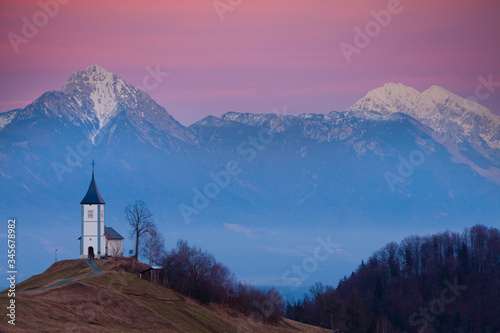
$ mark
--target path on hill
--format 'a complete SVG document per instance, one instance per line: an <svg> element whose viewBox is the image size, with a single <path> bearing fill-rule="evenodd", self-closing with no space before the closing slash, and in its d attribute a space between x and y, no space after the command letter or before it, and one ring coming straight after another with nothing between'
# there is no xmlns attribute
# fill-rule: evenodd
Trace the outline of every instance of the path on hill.
<svg viewBox="0 0 500 333"><path fill-rule="evenodd" d="M102 269L93 261L89 259L83 259L93 271L93 273L86 275L67 279L63 280L51 285L45 287L21 291L18 293L23 293L46 290L57 287L67 284L69 282L80 279L98 275L102 273Z"/></svg>

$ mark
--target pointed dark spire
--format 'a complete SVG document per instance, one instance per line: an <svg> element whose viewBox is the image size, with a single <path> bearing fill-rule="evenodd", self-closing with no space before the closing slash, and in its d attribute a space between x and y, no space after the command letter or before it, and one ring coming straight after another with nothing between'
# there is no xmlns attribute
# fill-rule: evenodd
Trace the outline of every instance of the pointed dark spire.
<svg viewBox="0 0 500 333"><path fill-rule="evenodd" d="M92 178L87 193L81 202L81 204L105 204L105 203L98 191L95 181L94 176L94 171L95 163L96 162L92 161Z"/></svg>

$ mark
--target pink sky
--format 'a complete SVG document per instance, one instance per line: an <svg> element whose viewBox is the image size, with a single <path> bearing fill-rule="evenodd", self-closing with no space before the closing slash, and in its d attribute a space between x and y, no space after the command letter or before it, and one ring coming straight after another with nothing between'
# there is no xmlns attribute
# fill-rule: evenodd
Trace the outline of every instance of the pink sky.
<svg viewBox="0 0 500 333"><path fill-rule="evenodd" d="M59 89L72 73L95 63L116 74L135 86L140 86L147 73L146 67L159 68L170 75L148 94L184 125L190 124L208 115L220 115L228 111L266 113L286 107L288 113L297 114L308 112L319 113L345 109L372 89L389 82L399 82L423 91L435 83L463 97L474 96L479 76L493 75L493 80L500 83L500 3L496 0L465 1L461 0L401 0L398 13L392 15L390 23L371 38L370 44L352 56L352 62L348 64L339 46L343 42L354 45L354 26L362 29L374 19L369 12L384 10L395 0L356 1L348 0L220 0L220 2L237 4L232 11L225 12L221 21L213 5L213 0L183 0L121 1L72 0L60 6L58 12L15 52L8 37L11 32L22 37L23 16L32 22L34 17L44 18L38 1L3 0L0 4L0 26L2 38L0 44L0 112L26 106L46 91ZM500 115L500 87L496 87L489 98L480 102L495 113ZM42 0L41 3L53 3L57 0Z"/></svg>

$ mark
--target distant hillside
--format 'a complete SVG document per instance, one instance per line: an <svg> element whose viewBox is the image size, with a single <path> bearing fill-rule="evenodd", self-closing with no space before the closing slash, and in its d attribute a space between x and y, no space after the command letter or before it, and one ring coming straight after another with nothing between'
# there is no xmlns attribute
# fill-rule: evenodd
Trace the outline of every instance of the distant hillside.
<svg viewBox="0 0 500 333"><path fill-rule="evenodd" d="M124 258L115 264L113 260L96 261L99 266L93 269L83 260L66 260L55 263L43 273L32 277L17 286L16 297L16 326L9 325L5 319L0 322L0 332L198 332L202 333L231 332L284 332L328 332L325 330L285 319L280 320L276 326L259 323L258 316L247 317L234 310L217 305L200 306L197 302L187 298L168 288L138 278L138 272L148 266L129 258ZM3 292L0 298L0 305L4 310L10 300Z"/></svg>

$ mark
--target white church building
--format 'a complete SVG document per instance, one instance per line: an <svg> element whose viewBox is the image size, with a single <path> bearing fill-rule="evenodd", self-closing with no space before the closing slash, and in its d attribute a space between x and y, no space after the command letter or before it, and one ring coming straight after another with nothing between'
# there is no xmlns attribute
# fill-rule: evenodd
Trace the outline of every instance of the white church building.
<svg viewBox="0 0 500 333"><path fill-rule="evenodd" d="M102 256L123 256L123 237L117 232L113 228L105 226L105 212L104 208L105 202L98 191L94 177L94 167L93 165L92 178L87 192L81 203L81 225L80 250L80 258L88 258L92 259L96 257L99 258Z"/></svg>

